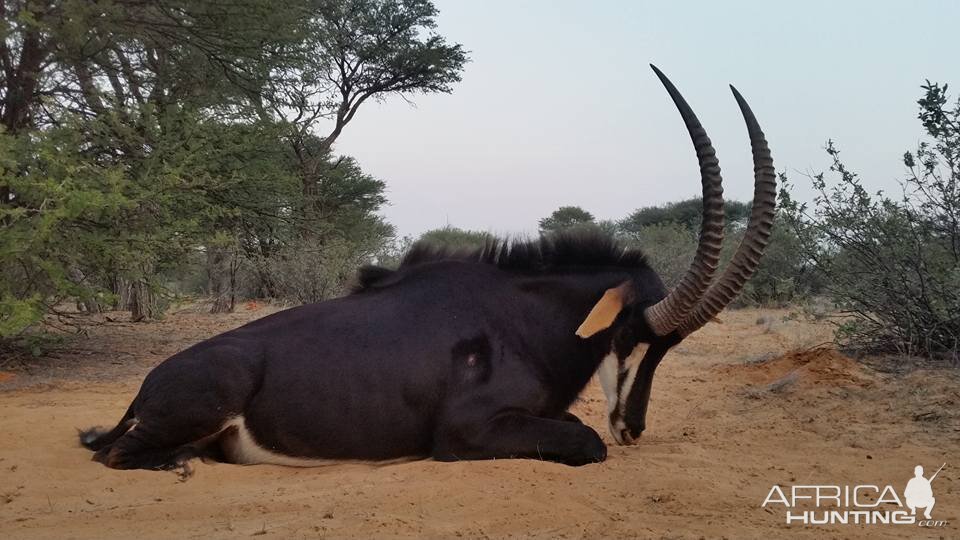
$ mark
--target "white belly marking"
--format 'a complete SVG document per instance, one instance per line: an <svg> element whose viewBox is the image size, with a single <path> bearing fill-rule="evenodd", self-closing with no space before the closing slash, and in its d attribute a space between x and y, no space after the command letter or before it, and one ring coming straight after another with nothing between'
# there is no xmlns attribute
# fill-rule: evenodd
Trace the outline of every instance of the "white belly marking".
<svg viewBox="0 0 960 540"><path fill-rule="evenodd" d="M336 463L334 460L289 456L274 452L263 447L256 442L245 424L245 418L241 415L227 419L221 429L226 429L234 426L238 429L235 436L226 438L223 443L223 449L229 462L240 464L253 464L264 463L298 467L311 467Z"/></svg>

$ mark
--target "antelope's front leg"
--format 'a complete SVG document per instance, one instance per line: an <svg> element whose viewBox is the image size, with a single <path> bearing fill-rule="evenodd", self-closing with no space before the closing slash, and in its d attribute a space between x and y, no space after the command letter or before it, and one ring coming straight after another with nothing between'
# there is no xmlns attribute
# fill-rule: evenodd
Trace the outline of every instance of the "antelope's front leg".
<svg viewBox="0 0 960 540"><path fill-rule="evenodd" d="M504 413L480 425L460 426L446 430L436 439L432 458L442 461L453 461L463 459L525 458L547 460L575 466L604 461L607 454L606 446L593 429L577 422L537 417L522 413Z"/></svg>
<svg viewBox="0 0 960 540"><path fill-rule="evenodd" d="M582 420L578 417L572 413L568 411L564 411L557 419L562 421L569 422L575 422L573 423L583 424Z"/></svg>

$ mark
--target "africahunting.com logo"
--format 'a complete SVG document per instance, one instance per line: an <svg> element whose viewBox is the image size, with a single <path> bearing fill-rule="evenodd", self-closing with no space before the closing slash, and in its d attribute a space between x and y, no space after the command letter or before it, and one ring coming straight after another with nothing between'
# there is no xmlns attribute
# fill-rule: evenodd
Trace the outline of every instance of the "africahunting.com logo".
<svg viewBox="0 0 960 540"><path fill-rule="evenodd" d="M936 503L931 484L943 468L945 463L929 478L925 477L923 466L916 465L913 476L902 491L903 499L892 485L796 485L788 487L772 486L761 507L774 509L779 506L784 506L786 525L833 525L844 524L867 525L887 524L900 525L915 525L923 527L945 527L948 522L934 519L932 513ZM918 510L922 511L918 520Z"/></svg>

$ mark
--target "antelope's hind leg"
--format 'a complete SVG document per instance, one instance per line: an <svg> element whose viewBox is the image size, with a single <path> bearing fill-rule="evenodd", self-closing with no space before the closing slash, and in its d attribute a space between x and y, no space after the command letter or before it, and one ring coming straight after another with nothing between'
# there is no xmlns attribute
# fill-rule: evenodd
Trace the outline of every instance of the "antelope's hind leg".
<svg viewBox="0 0 960 540"><path fill-rule="evenodd" d="M170 429L174 426L164 425L160 428L152 428L147 422L141 422L111 444L94 453L93 460L112 468L120 469L177 470L182 479L193 473L188 461L195 458L210 459L216 461L225 461L220 446L221 438L233 435L236 430L235 425L224 429L215 426L205 435L197 436L201 431L187 431Z"/></svg>
<svg viewBox="0 0 960 540"><path fill-rule="evenodd" d="M261 372L260 360L235 343L226 341L219 345L207 347L168 359L148 374L124 421L129 421L133 426L116 439L105 438L106 445L96 451L93 459L113 468L124 469L181 470L181 475L189 473L188 461L197 457L223 460L220 442L232 432L226 426L229 419L241 413L256 390Z"/></svg>

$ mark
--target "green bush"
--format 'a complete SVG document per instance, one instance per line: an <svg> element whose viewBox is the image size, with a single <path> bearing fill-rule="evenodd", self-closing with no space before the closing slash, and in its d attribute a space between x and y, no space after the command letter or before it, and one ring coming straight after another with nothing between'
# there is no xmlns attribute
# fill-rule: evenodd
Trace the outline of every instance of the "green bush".
<svg viewBox="0 0 960 540"><path fill-rule="evenodd" d="M699 230L700 214L685 204L671 204L664 207L650 207L639 210L630 217L620 222L621 236L641 247L651 265L659 274L668 288L675 286L687 270L696 251ZM770 243L753 278L746 285L743 292L734 302L733 306L758 305L781 306L803 299L817 290L813 275L799 248L797 236L778 213ZM747 204L729 200L724 204L730 206L718 274L732 257L745 232L744 221L749 214ZM684 209L684 219L667 218L676 209ZM637 225L653 216L663 217L645 225ZM639 221L636 216L647 216Z"/></svg>
<svg viewBox="0 0 960 540"><path fill-rule="evenodd" d="M822 278L823 287L844 316L838 323L837 338L849 348L870 352L897 352L911 355L946 356L956 360L960 343L960 160L960 100L948 107L947 86L927 83L920 104L920 117L930 141L921 143L917 151L905 153L904 162L909 169L900 198L868 192L859 177L844 165L832 141L825 147L832 160L830 183L824 173L812 178L817 195L810 206L791 199L787 190L782 193L785 212L800 241L799 246Z"/></svg>
<svg viewBox="0 0 960 540"><path fill-rule="evenodd" d="M494 238L491 234L486 232L462 229L448 225L444 227L427 231L420 236L419 240L456 249L465 249L480 248Z"/></svg>
<svg viewBox="0 0 960 540"><path fill-rule="evenodd" d="M697 233L680 223L662 223L641 227L623 236L630 242L640 247L646 256L649 263L658 273L668 289L677 285L689 266L694 256L697 246Z"/></svg>
<svg viewBox="0 0 960 540"><path fill-rule="evenodd" d="M702 198L697 197L660 205L644 207L636 210L618 223L621 230L628 233L638 231L647 226L669 224L680 225L692 230L699 230L702 217ZM745 222L751 212L749 204L737 201L727 200L724 204L725 221L728 225L736 223Z"/></svg>
<svg viewBox="0 0 960 540"><path fill-rule="evenodd" d="M122 185L122 172L119 167L102 166L85 160L78 149L76 132L68 129L52 129L27 138L0 134L0 185L8 186L16 195L16 205L0 205L0 338L16 337L69 296L92 301L99 297L105 299L111 294L99 281L91 278L106 261L117 255L117 240L104 234L102 224L120 219L133 205Z"/></svg>

